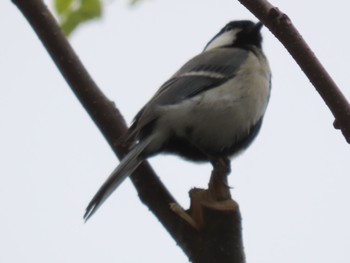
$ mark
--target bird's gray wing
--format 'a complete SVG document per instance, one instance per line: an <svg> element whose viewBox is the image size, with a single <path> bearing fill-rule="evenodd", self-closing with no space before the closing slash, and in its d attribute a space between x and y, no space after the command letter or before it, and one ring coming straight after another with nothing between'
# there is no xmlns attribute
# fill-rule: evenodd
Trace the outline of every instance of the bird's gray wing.
<svg viewBox="0 0 350 263"><path fill-rule="evenodd" d="M129 133L129 137L132 138L146 125L156 119L159 106L174 105L208 90L216 87L222 84L235 75L248 56L248 50L229 48L219 48L217 49L208 51L200 54L193 58L180 68L168 81L163 84L157 92L135 117L133 124L130 128Z"/></svg>
<svg viewBox="0 0 350 263"><path fill-rule="evenodd" d="M248 51L243 49L221 48L219 49L211 50L200 54L189 61L165 83L160 88L151 100L146 104L145 108L161 105L172 105L192 97L217 86L218 86L234 76L237 72L242 64L248 58Z"/></svg>

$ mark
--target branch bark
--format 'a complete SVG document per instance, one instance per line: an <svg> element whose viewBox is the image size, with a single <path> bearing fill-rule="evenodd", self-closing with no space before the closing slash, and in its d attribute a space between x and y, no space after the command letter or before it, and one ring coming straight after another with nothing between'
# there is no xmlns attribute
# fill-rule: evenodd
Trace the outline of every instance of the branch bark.
<svg viewBox="0 0 350 263"><path fill-rule="evenodd" d="M112 149L119 158L123 157L127 153L127 148L120 140L121 136L126 133L127 127L123 118L118 110L115 106L101 91L91 77L75 53L50 12L45 5L42 0L13 0L12 2L16 5L26 18L40 39L63 76L78 99L102 133ZM151 168L148 163L145 162L132 174L131 179L137 190L140 198L150 209L174 238L178 239L177 230L181 221L169 208L169 204L176 202Z"/></svg>
<svg viewBox="0 0 350 263"><path fill-rule="evenodd" d="M335 129L340 129L347 142L350 143L350 104L317 58L292 23L288 16L265 0L237 0L255 15L277 38L285 47L312 83L330 110L335 118L334 125Z"/></svg>
<svg viewBox="0 0 350 263"><path fill-rule="evenodd" d="M191 199L191 208L188 213L180 209L171 209L170 205L178 207L175 200L164 186L148 164L146 161L130 176L142 202L150 209L191 260L196 263L210 263L214 262L227 263L244 263L245 259L243 250L241 230L241 218L238 206L231 198L228 192L226 200L222 200L222 193L218 194L220 201L214 192L209 190L192 191L190 195ZM128 149L120 140L127 130L125 122L113 102L109 101L97 86L90 76L64 36L52 15L41 0L12 0L27 19L78 99L102 133L117 156L121 158L125 155Z"/></svg>
<svg viewBox="0 0 350 263"><path fill-rule="evenodd" d="M191 252L190 259L195 263L211 263L215 262L222 263L246 263L242 238L241 214L237 203L229 197L223 201L217 193L213 193L211 187L208 189L193 189L190 191L191 205L190 209L185 213L190 216L192 222L189 222L183 217L188 224L184 224L180 230L183 234L184 242L188 247Z"/></svg>

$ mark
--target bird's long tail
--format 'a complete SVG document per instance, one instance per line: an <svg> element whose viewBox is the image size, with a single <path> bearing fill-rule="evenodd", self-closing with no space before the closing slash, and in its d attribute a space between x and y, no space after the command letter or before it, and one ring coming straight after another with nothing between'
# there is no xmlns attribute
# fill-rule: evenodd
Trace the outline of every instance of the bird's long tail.
<svg viewBox="0 0 350 263"><path fill-rule="evenodd" d="M85 222L94 214L103 203L112 193L123 181L126 177L133 173L143 160L144 159L140 157L146 148L152 141L152 136L151 136L141 141L133 147L127 155L122 159L120 163L111 174L105 182L100 188L88 205L85 212L84 217Z"/></svg>

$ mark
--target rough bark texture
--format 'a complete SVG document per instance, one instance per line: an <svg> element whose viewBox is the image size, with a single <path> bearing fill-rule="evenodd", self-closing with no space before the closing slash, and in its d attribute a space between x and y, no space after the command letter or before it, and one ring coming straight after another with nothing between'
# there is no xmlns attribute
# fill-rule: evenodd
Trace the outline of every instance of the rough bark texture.
<svg viewBox="0 0 350 263"><path fill-rule="evenodd" d="M195 235L188 235L187 233L183 236L187 238L185 243L189 244L189 248L193 262L198 263L229 262L234 263L245 263L245 258L242 239L241 217L238 205L236 202L231 199L223 200L218 201L209 190L198 189L194 189L190 192L191 202L191 207L188 212L196 223L198 230ZM189 232L186 228L185 231Z"/></svg>

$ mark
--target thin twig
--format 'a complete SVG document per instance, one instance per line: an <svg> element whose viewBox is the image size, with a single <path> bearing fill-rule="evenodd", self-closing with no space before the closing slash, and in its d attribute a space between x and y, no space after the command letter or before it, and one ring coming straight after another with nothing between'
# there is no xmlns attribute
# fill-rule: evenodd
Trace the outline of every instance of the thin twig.
<svg viewBox="0 0 350 263"><path fill-rule="evenodd" d="M335 118L334 127L341 130L347 142L350 143L350 104L317 58L292 23L288 16L265 0L237 0L253 13L257 18L263 22L266 27L278 38L295 60L317 90Z"/></svg>

